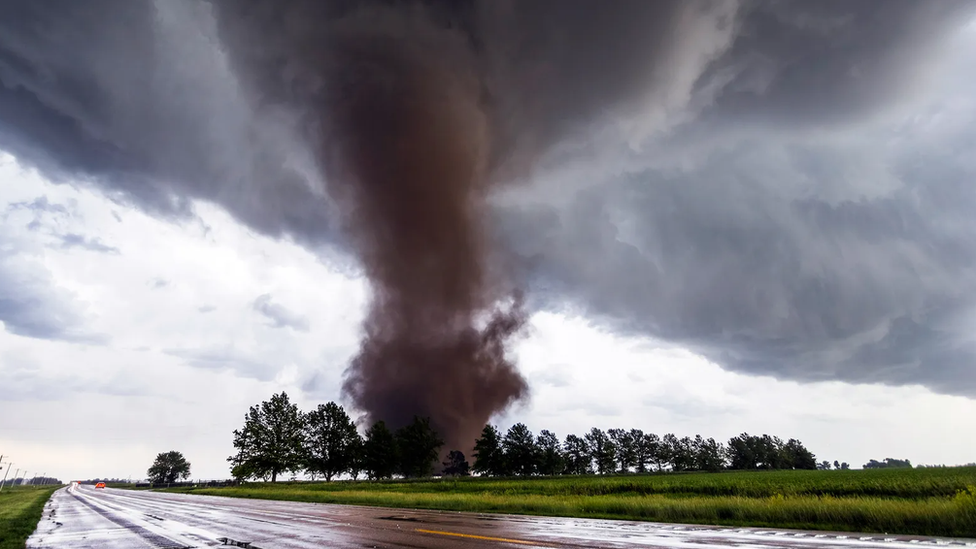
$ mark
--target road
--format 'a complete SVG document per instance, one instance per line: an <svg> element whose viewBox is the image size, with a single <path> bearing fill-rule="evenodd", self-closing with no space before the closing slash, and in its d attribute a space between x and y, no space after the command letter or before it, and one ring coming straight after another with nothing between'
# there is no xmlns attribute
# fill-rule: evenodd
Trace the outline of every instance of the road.
<svg viewBox="0 0 976 549"><path fill-rule="evenodd" d="M259 500L109 489L75 485L56 491L45 508L44 516L26 546L35 549L189 548L193 547L242 546L254 549L363 548L560 548L635 548L714 549L718 546L803 549L853 547L897 549L924 546L976 547L976 541L925 538L916 536L877 536L745 528L706 527L622 521L534 517L412 510Z"/></svg>

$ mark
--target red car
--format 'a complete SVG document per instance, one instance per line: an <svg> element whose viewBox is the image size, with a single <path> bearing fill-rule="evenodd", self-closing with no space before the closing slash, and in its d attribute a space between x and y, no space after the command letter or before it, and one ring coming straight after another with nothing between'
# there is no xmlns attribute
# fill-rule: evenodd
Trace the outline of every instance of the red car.
<svg viewBox="0 0 976 549"><path fill-rule="evenodd" d="M105 483L103 482L99 482L95 484L95 488L105 488Z"/></svg>

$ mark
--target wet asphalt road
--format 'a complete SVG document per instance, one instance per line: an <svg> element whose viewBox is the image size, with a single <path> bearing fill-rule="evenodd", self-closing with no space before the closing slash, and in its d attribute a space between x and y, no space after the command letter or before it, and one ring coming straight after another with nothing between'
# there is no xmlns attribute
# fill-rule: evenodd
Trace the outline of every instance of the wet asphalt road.
<svg viewBox="0 0 976 549"><path fill-rule="evenodd" d="M937 539L914 536L856 535L749 528L707 527L635 522L407 510L353 506L258 500L93 488L89 486L73 486L57 491L48 503L36 532L28 541L27 548L102 549L249 546L253 549L300 548L483 548L487 547L644 548L713 549L717 546L759 548L834 548L845 547L898 549L923 546L976 547L976 540Z"/></svg>

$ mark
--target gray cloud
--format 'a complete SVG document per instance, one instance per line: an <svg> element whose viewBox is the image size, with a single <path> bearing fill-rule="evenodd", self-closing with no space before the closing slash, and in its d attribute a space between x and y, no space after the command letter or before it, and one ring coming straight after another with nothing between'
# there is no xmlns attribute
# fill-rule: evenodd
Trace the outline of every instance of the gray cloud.
<svg viewBox="0 0 976 549"><path fill-rule="evenodd" d="M519 170L539 151L551 154L538 170L534 200L510 201L498 208L499 233L522 262L536 308L577 308L621 332L650 335L690 346L730 369L782 378L924 385L945 392L976 396L971 333L974 281L973 175L974 110L928 115L940 125L878 126L880 114L895 116L919 97L956 29L972 19L973 1L855 0L756 2L504 2L470 2L436 15L467 33L491 113L497 177L530 177ZM303 124L323 83L309 74L303 39L318 39L321 21L332 21L356 3L272 2L257 5L250 20L237 12L240 4L216 1L213 13L204 3L97 0L85 2L51 1L0 5L0 146L57 181L79 178L121 201L169 219L192 216L192 200L215 201L253 229L274 236L290 235L311 248L346 246L311 152L322 137ZM565 155L599 160L611 144L642 137L640 152L613 152L617 163L575 173ZM308 331L308 321L261 296L253 307L277 325ZM586 139L587 133L606 127L606 116L635 123L611 139ZM32 321L23 304L20 325L54 333L50 319ZM565 183L572 177L588 179L579 193Z"/></svg>
<svg viewBox="0 0 976 549"><path fill-rule="evenodd" d="M306 316L296 313L279 304L272 302L270 294L264 294L257 297L253 303L253 309L265 317L272 321L272 325L277 328L289 327L297 331L305 332L309 332L309 321Z"/></svg>
<svg viewBox="0 0 976 549"><path fill-rule="evenodd" d="M29 254L11 247L17 243L13 238L5 238L6 247L0 247L0 318L7 332L26 337L97 344L105 343L108 339L103 335L92 333L85 329L86 318L81 307L70 293L58 287L54 282L50 272L39 263L32 261Z"/></svg>
<svg viewBox="0 0 976 549"><path fill-rule="evenodd" d="M105 244L97 237L87 237L83 235L75 233L69 233L57 236L61 242L60 247L64 249L80 248L90 251L116 255L120 253L119 249Z"/></svg>
<svg viewBox="0 0 976 549"><path fill-rule="evenodd" d="M232 372L241 377L256 379L262 381L272 381L280 368L254 360L233 349L176 348L162 350L165 354L183 359L189 365L196 368L218 371L227 371Z"/></svg>
<svg viewBox="0 0 976 549"><path fill-rule="evenodd" d="M169 286L170 282L165 279L157 277L149 281L150 286L154 289L161 289Z"/></svg>
<svg viewBox="0 0 976 549"><path fill-rule="evenodd" d="M31 201L18 202L9 204L8 209L15 210L27 210L40 213L45 213L69 215L68 209L64 205L50 202L46 196L40 196Z"/></svg>
<svg viewBox="0 0 976 549"><path fill-rule="evenodd" d="M216 310L216 307L211 305L205 305L198 308L198 312L206 314L212 312Z"/></svg>

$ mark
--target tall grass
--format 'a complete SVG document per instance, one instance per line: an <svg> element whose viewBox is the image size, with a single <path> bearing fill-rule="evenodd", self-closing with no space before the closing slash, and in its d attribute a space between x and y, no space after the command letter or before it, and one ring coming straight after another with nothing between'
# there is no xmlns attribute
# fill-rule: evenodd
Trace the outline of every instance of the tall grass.
<svg viewBox="0 0 976 549"><path fill-rule="evenodd" d="M182 489L178 491L238 497L465 511L644 520L742 526L752 526L910 534L976 537L976 468L869 471L801 471L598 477L577 477L514 479L480 479L362 482L252 484L225 488Z"/></svg>
<svg viewBox="0 0 976 549"><path fill-rule="evenodd" d="M0 495L0 549L24 549L27 538L33 533L42 515L43 508L50 496L59 486L15 486L4 488Z"/></svg>

